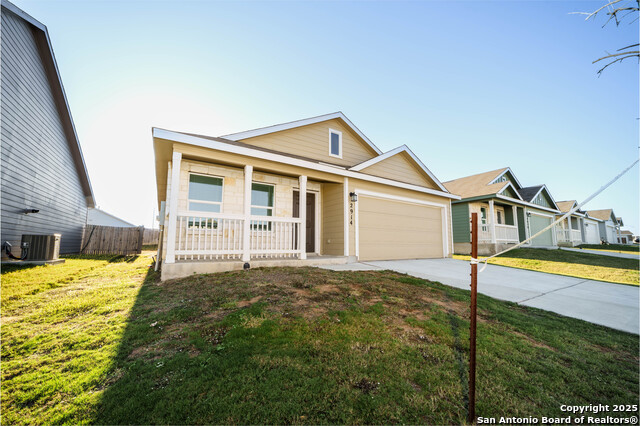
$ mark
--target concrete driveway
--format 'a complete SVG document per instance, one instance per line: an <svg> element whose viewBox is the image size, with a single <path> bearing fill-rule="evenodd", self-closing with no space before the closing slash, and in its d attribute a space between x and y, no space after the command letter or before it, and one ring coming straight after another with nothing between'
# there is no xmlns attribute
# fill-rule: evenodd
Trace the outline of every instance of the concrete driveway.
<svg viewBox="0 0 640 426"><path fill-rule="evenodd" d="M494 298L555 312L560 314L636 334L640 333L639 299L640 287L595 281L493 265L489 265L478 277L478 292ZM327 269L342 270L365 270L388 269L464 289L470 289L470 267L467 261L452 259L417 259L415 260L379 261L351 264L322 266Z"/></svg>

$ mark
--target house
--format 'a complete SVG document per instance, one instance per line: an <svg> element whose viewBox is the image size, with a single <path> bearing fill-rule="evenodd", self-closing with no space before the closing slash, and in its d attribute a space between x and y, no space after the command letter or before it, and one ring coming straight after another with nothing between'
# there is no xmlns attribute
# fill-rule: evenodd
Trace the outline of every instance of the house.
<svg viewBox="0 0 640 426"><path fill-rule="evenodd" d="M597 221L594 226L585 222L586 212L581 210L577 210L558 224L556 226L556 239L559 246L576 246L584 243L593 244L598 244L599 240L597 230ZM561 214L557 215L555 219L559 219L578 205L575 199L567 201L560 201L556 203ZM587 236L587 229L590 231Z"/></svg>
<svg viewBox="0 0 640 426"><path fill-rule="evenodd" d="M634 237L632 232L627 230L622 230L620 233L620 243L623 244L633 244L634 240Z"/></svg>
<svg viewBox="0 0 640 426"><path fill-rule="evenodd" d="M470 217L473 212L478 213L479 226L478 251L480 255L494 254L527 239L553 222L555 215L559 213L558 208L546 187L542 185L534 187L523 187L509 167L444 182L445 187L452 193L461 195L461 200L452 200L452 213L454 252L462 254L470 254ZM526 245L533 247L550 247L556 245L555 234L551 228Z"/></svg>
<svg viewBox="0 0 640 426"><path fill-rule="evenodd" d="M119 218L98 208L89 208L87 216L87 225L95 225L117 227L136 227L136 225Z"/></svg>
<svg viewBox="0 0 640 426"><path fill-rule="evenodd" d="M87 171L46 26L6 0L1 0L1 116L1 224L1 242L11 244L12 255L19 255L22 234L61 234L60 253L79 252L88 208L94 206L94 198Z"/></svg>
<svg viewBox="0 0 640 426"><path fill-rule="evenodd" d="M404 145L383 154L341 111L320 116L219 137L212 137L153 128L159 210L166 213L161 217L163 233L161 254L163 279L191 274L241 268L248 262L251 267L265 265L305 265L365 260L449 257L452 251L451 226L451 200L457 200L410 149Z"/></svg>
<svg viewBox="0 0 640 426"><path fill-rule="evenodd" d="M620 225L612 209L604 209L602 210L591 210L587 211L588 216L593 219L597 219L599 227L599 236L600 240L610 244L616 244L618 241L618 236Z"/></svg>

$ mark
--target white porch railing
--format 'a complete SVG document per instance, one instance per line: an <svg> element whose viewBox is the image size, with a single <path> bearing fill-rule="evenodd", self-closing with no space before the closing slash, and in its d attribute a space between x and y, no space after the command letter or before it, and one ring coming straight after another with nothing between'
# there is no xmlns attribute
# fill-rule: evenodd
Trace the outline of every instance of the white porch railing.
<svg viewBox="0 0 640 426"><path fill-rule="evenodd" d="M264 216L251 216L250 233L250 253L252 257L263 258L275 258L292 257L296 255L300 252L300 239L301 219L297 218L268 217Z"/></svg>
<svg viewBox="0 0 640 426"><path fill-rule="evenodd" d="M244 215L239 215L216 213L200 213L180 212L177 216L175 250L176 260L241 260L244 250ZM262 258L286 258L300 255L300 239L301 219L258 216L251 216L249 228L249 252L251 257Z"/></svg>
<svg viewBox="0 0 640 426"><path fill-rule="evenodd" d="M495 224L495 241L501 243L515 243L519 242L518 227L514 225ZM479 241L486 242L492 242L491 227L490 223L485 225L480 225L479 237Z"/></svg>
<svg viewBox="0 0 640 426"><path fill-rule="evenodd" d="M571 229L556 228L556 233L557 241L560 243L564 242L565 243L582 242L582 236L580 230Z"/></svg>

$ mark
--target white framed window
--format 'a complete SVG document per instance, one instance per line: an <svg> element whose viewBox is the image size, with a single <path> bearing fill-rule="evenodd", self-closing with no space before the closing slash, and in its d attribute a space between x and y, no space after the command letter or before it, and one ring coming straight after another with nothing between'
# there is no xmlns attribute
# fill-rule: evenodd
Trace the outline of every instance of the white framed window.
<svg viewBox="0 0 640 426"><path fill-rule="evenodd" d="M502 211L497 211L497 223L499 224L503 224Z"/></svg>
<svg viewBox="0 0 640 426"><path fill-rule="evenodd" d="M338 158L342 158L342 132L333 129L329 129L329 155Z"/></svg>
<svg viewBox="0 0 640 426"><path fill-rule="evenodd" d="M188 201L188 211L213 212L222 212L222 206L223 178L205 175L190 173L189 178Z"/></svg>
<svg viewBox="0 0 640 426"><path fill-rule="evenodd" d="M187 202L189 211L199 212L218 213L222 211L222 196L224 179L220 177L190 173L189 178L188 198ZM217 220L209 218L193 217L189 217L188 227L193 227L215 229L217 228Z"/></svg>
<svg viewBox="0 0 640 426"><path fill-rule="evenodd" d="M251 215L260 216L265 216L269 217L273 216L275 193L275 186L271 184L252 182L251 199ZM271 222L264 224L253 222L252 225L252 229L259 230L271 230Z"/></svg>

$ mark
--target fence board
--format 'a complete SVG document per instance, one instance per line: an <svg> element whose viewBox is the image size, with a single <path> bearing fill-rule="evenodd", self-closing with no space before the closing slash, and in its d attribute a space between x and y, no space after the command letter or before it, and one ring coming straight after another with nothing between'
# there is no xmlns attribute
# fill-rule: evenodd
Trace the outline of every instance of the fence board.
<svg viewBox="0 0 640 426"><path fill-rule="evenodd" d="M140 254L143 242L144 231L144 227L114 227L95 225L86 225L83 240L81 253L86 254L114 254L127 255Z"/></svg>
<svg viewBox="0 0 640 426"><path fill-rule="evenodd" d="M143 245L147 245L158 244L159 233L159 229L151 229L145 228L144 231L143 241Z"/></svg>

